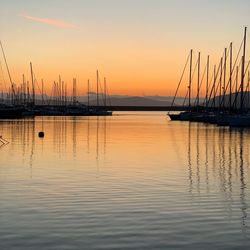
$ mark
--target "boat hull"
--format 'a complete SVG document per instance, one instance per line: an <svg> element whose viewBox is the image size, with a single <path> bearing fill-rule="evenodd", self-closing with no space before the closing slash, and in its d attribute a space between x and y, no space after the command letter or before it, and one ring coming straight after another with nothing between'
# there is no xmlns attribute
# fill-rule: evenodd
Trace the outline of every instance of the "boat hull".
<svg viewBox="0 0 250 250"><path fill-rule="evenodd" d="M230 127L250 127L250 115L239 115L231 117L229 123Z"/></svg>
<svg viewBox="0 0 250 250"><path fill-rule="evenodd" d="M169 118L173 121L180 121L180 114L168 114Z"/></svg>
<svg viewBox="0 0 250 250"><path fill-rule="evenodd" d="M8 108L0 108L0 119L19 119L23 117L23 115L24 109L22 108L18 108L12 107L14 108L10 108L6 107Z"/></svg>

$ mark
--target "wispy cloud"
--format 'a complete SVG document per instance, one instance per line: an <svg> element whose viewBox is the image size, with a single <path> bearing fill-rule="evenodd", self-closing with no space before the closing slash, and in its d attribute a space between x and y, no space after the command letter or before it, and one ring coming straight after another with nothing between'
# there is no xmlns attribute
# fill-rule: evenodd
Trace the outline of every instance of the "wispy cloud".
<svg viewBox="0 0 250 250"><path fill-rule="evenodd" d="M35 17L27 15L21 14L20 16L26 19L37 22L44 23L49 25L58 27L63 28L72 29L76 28L76 25L68 23L62 20L47 18L43 18Z"/></svg>

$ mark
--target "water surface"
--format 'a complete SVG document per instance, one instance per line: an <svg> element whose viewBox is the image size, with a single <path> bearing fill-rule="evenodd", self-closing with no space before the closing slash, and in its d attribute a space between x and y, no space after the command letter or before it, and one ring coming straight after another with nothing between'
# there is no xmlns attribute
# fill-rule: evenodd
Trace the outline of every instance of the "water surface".
<svg viewBox="0 0 250 250"><path fill-rule="evenodd" d="M11 143L0 148L0 249L61 249L226 249L248 249L250 242L248 208L250 195L249 186L250 177L249 170L250 130L232 130L211 125L183 122L170 122L164 113L117 113L112 117L85 117L81 118L67 117L39 117L35 119L0 121L0 134ZM38 131L45 131L45 139L38 138Z"/></svg>

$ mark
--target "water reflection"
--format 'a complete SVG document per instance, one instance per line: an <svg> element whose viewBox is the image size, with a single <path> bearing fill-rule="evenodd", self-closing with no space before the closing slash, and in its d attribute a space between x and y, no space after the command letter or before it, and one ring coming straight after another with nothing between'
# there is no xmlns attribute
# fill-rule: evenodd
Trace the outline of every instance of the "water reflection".
<svg viewBox="0 0 250 250"><path fill-rule="evenodd" d="M188 148L187 153L189 190L192 195L199 195L202 193L213 193L217 185L219 187L220 193L228 212L228 216L231 217L237 195L238 193L241 206L241 219L242 231L246 233L247 225L247 213L248 205L246 197L247 185L245 174L248 173L249 163L249 140L250 130L237 130L226 128L220 128L208 125L192 124L188 124ZM194 187L194 183L196 183L195 188Z"/></svg>
<svg viewBox="0 0 250 250"><path fill-rule="evenodd" d="M80 249L83 245L90 249L180 249L185 245L185 249L205 249L204 241L208 249L230 248L249 247L249 220L248 216L249 194L249 162L250 130L232 130L209 125L190 123L168 123L164 114L147 113L136 116L127 114L110 117L43 117L18 121L1 121L0 126L0 134L11 143L1 149L0 188L0 234L0 249L10 249L17 245L21 249L29 249L26 244L33 243L33 249ZM45 131L45 139L38 138L38 131Z"/></svg>

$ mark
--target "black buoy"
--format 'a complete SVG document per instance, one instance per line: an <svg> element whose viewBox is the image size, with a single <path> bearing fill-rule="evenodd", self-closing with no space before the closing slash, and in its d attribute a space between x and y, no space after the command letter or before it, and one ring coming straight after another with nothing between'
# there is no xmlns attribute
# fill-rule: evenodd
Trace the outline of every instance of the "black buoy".
<svg viewBox="0 0 250 250"><path fill-rule="evenodd" d="M45 135L44 132L42 132L42 131L38 133L39 138L44 138Z"/></svg>

